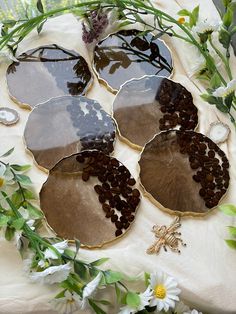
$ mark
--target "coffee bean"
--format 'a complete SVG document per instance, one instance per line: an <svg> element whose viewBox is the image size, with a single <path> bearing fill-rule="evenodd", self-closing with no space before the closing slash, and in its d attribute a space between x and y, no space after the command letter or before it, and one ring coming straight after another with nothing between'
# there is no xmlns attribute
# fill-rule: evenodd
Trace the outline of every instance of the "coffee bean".
<svg viewBox="0 0 236 314"><path fill-rule="evenodd" d="M117 229L115 233L116 237L118 237L122 235L122 230L118 229Z"/></svg>
<svg viewBox="0 0 236 314"><path fill-rule="evenodd" d="M123 227L123 225L121 221L117 221L116 220L115 225L117 229L122 229Z"/></svg>
<svg viewBox="0 0 236 314"><path fill-rule="evenodd" d="M111 216L111 221L114 222L116 222L118 220L118 216L114 214Z"/></svg>
<svg viewBox="0 0 236 314"><path fill-rule="evenodd" d="M102 207L104 211L105 213L106 211L106 213L111 211L111 207L107 204L105 202L102 206Z"/></svg>
<svg viewBox="0 0 236 314"><path fill-rule="evenodd" d="M135 197L140 197L140 193L138 189L134 189L132 192L132 195Z"/></svg>
<svg viewBox="0 0 236 314"><path fill-rule="evenodd" d="M82 175L82 179L85 183L86 182L89 180L90 176L88 172L83 172Z"/></svg>
<svg viewBox="0 0 236 314"><path fill-rule="evenodd" d="M101 185L95 185L94 188L95 192L100 195L101 194L103 193L103 189Z"/></svg>
<svg viewBox="0 0 236 314"><path fill-rule="evenodd" d="M104 195L99 195L99 202L103 204L104 202L105 204L106 199Z"/></svg>
<svg viewBox="0 0 236 314"><path fill-rule="evenodd" d="M76 160L80 163L84 163L85 159L82 155L78 155L76 158Z"/></svg>

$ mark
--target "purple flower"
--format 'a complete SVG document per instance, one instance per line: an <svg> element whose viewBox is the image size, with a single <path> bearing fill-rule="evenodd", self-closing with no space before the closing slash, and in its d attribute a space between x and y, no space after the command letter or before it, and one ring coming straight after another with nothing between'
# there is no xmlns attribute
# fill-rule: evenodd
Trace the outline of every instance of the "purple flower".
<svg viewBox="0 0 236 314"><path fill-rule="evenodd" d="M82 36L83 41L87 44L94 42L92 41L97 41L101 35L108 24L108 18L106 13L95 11L93 11L88 19L88 22L86 26L84 22L82 24L83 35Z"/></svg>

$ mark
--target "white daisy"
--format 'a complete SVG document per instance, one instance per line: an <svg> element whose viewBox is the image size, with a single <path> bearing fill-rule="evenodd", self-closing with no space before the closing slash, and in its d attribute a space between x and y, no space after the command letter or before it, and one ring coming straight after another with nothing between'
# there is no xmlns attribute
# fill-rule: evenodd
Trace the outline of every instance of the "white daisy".
<svg viewBox="0 0 236 314"><path fill-rule="evenodd" d="M14 183L13 179L14 177L10 170L9 171L9 167L8 169L4 164L0 163L0 188L1 190L4 186L13 184Z"/></svg>
<svg viewBox="0 0 236 314"><path fill-rule="evenodd" d="M229 83L228 83L226 87L220 87L216 89L213 93L213 96L218 97L224 98L231 94L231 93L235 92L236 88L236 79L231 80Z"/></svg>
<svg viewBox="0 0 236 314"><path fill-rule="evenodd" d="M81 309L85 309L87 307L88 303L88 298L92 296L93 296L97 289L99 285L102 278L102 274L100 271L97 276L84 287L82 295L82 299L80 301L80 305Z"/></svg>
<svg viewBox="0 0 236 314"><path fill-rule="evenodd" d="M42 268L44 268L46 266L46 262L45 261L41 259L38 263L38 266Z"/></svg>
<svg viewBox="0 0 236 314"><path fill-rule="evenodd" d="M65 280L66 280L72 269L70 263L67 263L67 264L56 266L52 266L48 268L41 272L33 272L29 275L30 279L34 282L38 282L44 284L52 284L61 282Z"/></svg>
<svg viewBox="0 0 236 314"><path fill-rule="evenodd" d="M198 21L197 25L193 27L193 32L197 33L198 34L210 34L218 30L220 26L220 24L218 20L212 20L204 19L206 20L202 20Z"/></svg>
<svg viewBox="0 0 236 314"><path fill-rule="evenodd" d="M68 242L66 239L65 241L59 242L55 244L51 245L61 254L63 254L66 248L68 248ZM58 259L58 255L52 250L49 248L50 249L46 249L44 255L46 260L47 259Z"/></svg>
<svg viewBox="0 0 236 314"><path fill-rule="evenodd" d="M20 250L22 245L22 231L15 231L14 238L14 243L16 246L17 250Z"/></svg>
<svg viewBox="0 0 236 314"><path fill-rule="evenodd" d="M145 292L139 294L140 302L138 306L136 307L132 307L128 305L121 308L119 314L132 314L142 310L145 309L146 306L150 304L149 303L153 295L153 293L149 286Z"/></svg>
<svg viewBox="0 0 236 314"><path fill-rule="evenodd" d="M71 293L67 290L65 293L64 297L54 299L50 302L54 309L57 310L58 313L66 314L70 314L75 312L79 310L80 308L80 297L76 294L75 293L73 294Z"/></svg>
<svg viewBox="0 0 236 314"><path fill-rule="evenodd" d="M178 295L180 294L181 290L177 287L177 283L175 279L162 272L158 272L156 273L152 273L150 277L150 285L152 289L153 293L153 297L150 303L150 306L157 306L157 310L160 311L164 309L166 313L170 308L174 308L175 306L175 302L180 300L179 299Z"/></svg>
<svg viewBox="0 0 236 314"><path fill-rule="evenodd" d="M198 311L194 309L192 311L190 310L187 312L182 313L184 314L204 314L202 312L198 312Z"/></svg>

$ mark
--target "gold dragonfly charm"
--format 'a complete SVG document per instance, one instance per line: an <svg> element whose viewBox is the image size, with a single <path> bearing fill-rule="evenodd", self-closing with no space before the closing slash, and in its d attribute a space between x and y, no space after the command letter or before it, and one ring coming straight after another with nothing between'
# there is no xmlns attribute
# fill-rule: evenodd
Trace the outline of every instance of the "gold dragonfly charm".
<svg viewBox="0 0 236 314"><path fill-rule="evenodd" d="M180 237L181 233L176 231L177 229L181 227L180 218L178 215L168 228L164 225L162 226L154 225L152 231L157 239L153 245L146 250L147 254L157 254L161 251L160 250L162 246L166 252L168 247L173 251L179 253L180 253L179 245L182 244L182 246L186 246L186 245Z"/></svg>

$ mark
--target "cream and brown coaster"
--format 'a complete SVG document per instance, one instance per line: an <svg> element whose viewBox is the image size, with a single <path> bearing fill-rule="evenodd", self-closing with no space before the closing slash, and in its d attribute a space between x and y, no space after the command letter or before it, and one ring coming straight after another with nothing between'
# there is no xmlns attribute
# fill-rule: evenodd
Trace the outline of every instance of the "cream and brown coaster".
<svg viewBox="0 0 236 314"><path fill-rule="evenodd" d="M125 234L135 220L135 216L140 200L140 194L139 189L135 188L136 182L127 168L116 159L94 150L95 151L85 151L81 153L73 155L62 160L50 171L49 176L40 193L40 199L41 207L45 214L49 225L61 237L72 240L78 238L84 246L91 248L98 247L110 242Z"/></svg>
<svg viewBox="0 0 236 314"><path fill-rule="evenodd" d="M171 54L164 42L158 39L154 39L153 35L149 33L145 35L137 30L125 30L112 34L95 46L94 57L94 67L100 80L104 83L114 92L115 92L127 81L133 78L139 78L145 75L161 75L167 77L171 76L172 68L172 61Z"/></svg>
<svg viewBox="0 0 236 314"><path fill-rule="evenodd" d="M225 194L228 188L230 180L229 171L229 162L224 152L212 141L207 137L201 134L190 131L178 131L174 130L159 133L145 146L139 162L140 168L140 177L141 183L150 199L162 209L172 214L183 215L202 216L217 206L221 199Z"/></svg>
<svg viewBox="0 0 236 314"><path fill-rule="evenodd" d="M124 84L119 91L114 101L113 106L114 117L117 123L119 131L123 139L134 148L141 150L146 143L151 140L153 136L161 131L170 129L193 130L198 126L198 111L193 102L193 98L190 92L180 84L166 78L157 76L146 76L140 79L134 79Z"/></svg>
<svg viewBox="0 0 236 314"><path fill-rule="evenodd" d="M13 62L9 67L7 71L7 80L8 88L11 98L20 105L29 109L34 108L37 104L42 103L54 97L65 95L84 95L92 83L93 79L87 63L83 57L75 51L71 51L55 45L48 45L27 51L18 57L18 62Z"/></svg>
<svg viewBox="0 0 236 314"><path fill-rule="evenodd" d="M115 123L110 115L105 112L99 103L95 101L82 96L63 96L52 99L45 103L41 104L33 109L29 116L26 126L24 134L25 143L27 148L33 155L38 165L49 170L61 159L74 153L87 149L96 149L107 154L113 153L116 131Z"/></svg>

